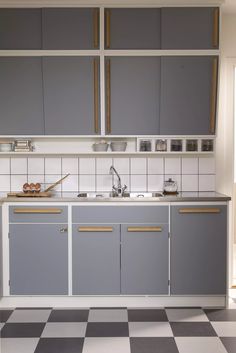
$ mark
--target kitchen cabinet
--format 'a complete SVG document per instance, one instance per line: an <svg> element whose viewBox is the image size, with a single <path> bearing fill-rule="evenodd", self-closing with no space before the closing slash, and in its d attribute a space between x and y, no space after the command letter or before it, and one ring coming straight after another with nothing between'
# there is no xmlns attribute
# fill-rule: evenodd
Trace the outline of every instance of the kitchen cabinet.
<svg viewBox="0 0 236 353"><path fill-rule="evenodd" d="M168 265L169 261L168 252L168 224L127 224L121 226L121 294L145 294L168 295Z"/></svg>
<svg viewBox="0 0 236 353"><path fill-rule="evenodd" d="M42 14L43 40L43 49L50 50L69 50L92 49L97 49L99 46L99 8L44 8Z"/></svg>
<svg viewBox="0 0 236 353"><path fill-rule="evenodd" d="M171 295L226 295L226 265L227 261L226 257L227 249L227 206L216 205L206 206L185 206L183 205L171 207L171 279Z"/></svg>
<svg viewBox="0 0 236 353"><path fill-rule="evenodd" d="M12 9L6 8L0 8L0 50L29 49L41 49L42 38L41 33L41 9L32 9L20 8Z"/></svg>
<svg viewBox="0 0 236 353"><path fill-rule="evenodd" d="M218 49L219 45L219 8L199 7L170 7L161 9L161 49Z"/></svg>
<svg viewBox="0 0 236 353"><path fill-rule="evenodd" d="M73 285L73 289L72 291L74 295L109 295L120 294L120 226L118 225L99 224L95 225L74 224L73 227L72 254L73 262L72 260L73 277L72 281Z"/></svg>
<svg viewBox="0 0 236 353"><path fill-rule="evenodd" d="M161 78L160 71L160 57L107 57L105 62L106 80L106 133L114 135L154 135L159 134L159 121L160 99L160 82Z"/></svg>
<svg viewBox="0 0 236 353"><path fill-rule="evenodd" d="M160 49L160 38L161 16L160 17L161 10L156 8L113 8L109 9L105 9L105 49Z"/></svg>
<svg viewBox="0 0 236 353"><path fill-rule="evenodd" d="M160 122L160 135L207 135L215 133L216 105L217 89L217 71L218 61L217 57L175 56L171 57L162 57L161 62L161 87Z"/></svg>
<svg viewBox="0 0 236 353"><path fill-rule="evenodd" d="M43 57L43 74L44 96L45 130L45 135L90 135L100 133L99 80L99 59L92 57Z"/></svg>
<svg viewBox="0 0 236 353"><path fill-rule="evenodd" d="M1 91L0 100L1 111L0 132L1 135L40 135L44 134L43 101L42 76L42 69L41 58L31 57L0 57L0 93Z"/></svg>
<svg viewBox="0 0 236 353"><path fill-rule="evenodd" d="M10 221L9 228L9 249L10 295L68 295L68 256L67 211L67 207L40 207L36 206L32 207L11 206L9 216Z"/></svg>
<svg viewBox="0 0 236 353"><path fill-rule="evenodd" d="M0 299L3 295L3 268L2 251L2 208L0 205Z"/></svg>

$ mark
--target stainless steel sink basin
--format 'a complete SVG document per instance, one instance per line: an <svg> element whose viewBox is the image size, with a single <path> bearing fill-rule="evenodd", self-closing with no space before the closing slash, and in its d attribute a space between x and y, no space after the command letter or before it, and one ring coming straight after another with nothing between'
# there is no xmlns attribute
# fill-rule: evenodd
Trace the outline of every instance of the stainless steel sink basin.
<svg viewBox="0 0 236 353"><path fill-rule="evenodd" d="M79 193L78 196L80 198L97 198L95 199L104 198L150 198L163 197L163 195L162 193L154 192L142 192L134 193L136 192L127 193L129 192L124 193L122 197L116 195L115 193L111 192L109 193Z"/></svg>

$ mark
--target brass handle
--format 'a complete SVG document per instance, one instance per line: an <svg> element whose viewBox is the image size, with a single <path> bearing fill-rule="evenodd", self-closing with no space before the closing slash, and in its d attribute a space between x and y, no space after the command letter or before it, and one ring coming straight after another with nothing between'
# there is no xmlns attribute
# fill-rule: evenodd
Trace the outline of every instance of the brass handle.
<svg viewBox="0 0 236 353"><path fill-rule="evenodd" d="M215 133L215 129L216 113L217 94L217 83L218 63L218 59L216 56L214 59L213 57L212 68L212 79L211 98L210 117L210 131L213 135Z"/></svg>
<svg viewBox="0 0 236 353"><path fill-rule="evenodd" d="M98 89L99 81L98 77L99 73L99 63L98 58L95 58L93 63L94 73L94 132L97 133L99 132L99 87Z"/></svg>
<svg viewBox="0 0 236 353"><path fill-rule="evenodd" d="M129 232L160 232L162 231L162 227L128 227L127 230Z"/></svg>
<svg viewBox="0 0 236 353"><path fill-rule="evenodd" d="M64 228L60 228L60 233L64 233L68 232L68 228L66 227L62 227Z"/></svg>
<svg viewBox="0 0 236 353"><path fill-rule="evenodd" d="M52 208L41 209L33 208L17 208L15 209L14 210L14 214L60 214L62 213L62 209Z"/></svg>
<svg viewBox="0 0 236 353"><path fill-rule="evenodd" d="M182 214L217 214L221 212L222 211L218 208L181 208L183 209L179 209L179 213Z"/></svg>
<svg viewBox="0 0 236 353"><path fill-rule="evenodd" d="M107 133L111 133L111 63L110 59L106 59L106 129Z"/></svg>
<svg viewBox="0 0 236 353"><path fill-rule="evenodd" d="M94 46L95 49L99 47L99 9L97 8L96 7L93 11L93 31L94 31L93 35L94 43L93 42Z"/></svg>
<svg viewBox="0 0 236 353"><path fill-rule="evenodd" d="M113 227L108 227L104 226L104 227L91 226L89 227L80 227L78 228L78 232L111 232L113 231Z"/></svg>
<svg viewBox="0 0 236 353"><path fill-rule="evenodd" d="M105 46L106 48L110 48L110 18L111 18L110 14L110 10L108 9L106 9L105 12Z"/></svg>
<svg viewBox="0 0 236 353"><path fill-rule="evenodd" d="M214 10L213 17L213 33L212 40L213 48L218 48L219 44L219 8L215 8Z"/></svg>

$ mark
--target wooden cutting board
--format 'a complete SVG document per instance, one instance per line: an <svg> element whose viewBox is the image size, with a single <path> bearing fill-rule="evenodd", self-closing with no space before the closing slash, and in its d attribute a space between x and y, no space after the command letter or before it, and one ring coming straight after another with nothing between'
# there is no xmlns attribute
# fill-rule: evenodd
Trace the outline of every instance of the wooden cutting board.
<svg viewBox="0 0 236 353"><path fill-rule="evenodd" d="M50 197L53 195L49 192L44 192L34 193L28 192L30 193L19 192L21 193L10 193L6 196L11 197L36 197L34 198L39 197Z"/></svg>

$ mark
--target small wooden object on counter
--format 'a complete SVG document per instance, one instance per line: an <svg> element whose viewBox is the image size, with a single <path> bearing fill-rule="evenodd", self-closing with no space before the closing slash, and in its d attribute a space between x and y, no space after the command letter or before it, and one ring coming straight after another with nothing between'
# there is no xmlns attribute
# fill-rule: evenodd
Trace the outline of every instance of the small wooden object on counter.
<svg viewBox="0 0 236 353"><path fill-rule="evenodd" d="M51 185L51 186L46 189L45 190L44 192L46 193L54 188L59 184L70 175L69 173L55 183Z"/></svg>
<svg viewBox="0 0 236 353"><path fill-rule="evenodd" d="M12 196L21 197L50 197L53 195L49 192L26 192L28 193L24 192L19 192L21 193L10 193L6 195L9 197L14 197Z"/></svg>

